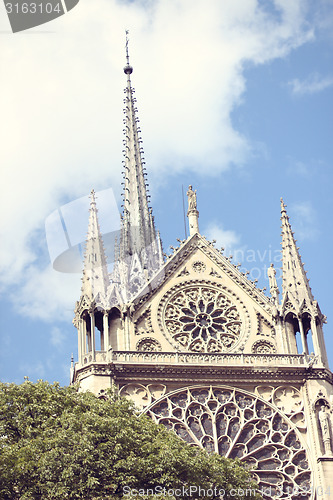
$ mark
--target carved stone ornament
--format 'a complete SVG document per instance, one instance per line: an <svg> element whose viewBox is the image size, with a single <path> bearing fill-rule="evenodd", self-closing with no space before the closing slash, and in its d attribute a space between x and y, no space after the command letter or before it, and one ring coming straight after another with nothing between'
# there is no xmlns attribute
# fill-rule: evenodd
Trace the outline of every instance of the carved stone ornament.
<svg viewBox="0 0 333 500"><path fill-rule="evenodd" d="M160 351L162 350L161 344L155 339L151 338L143 338L137 343L136 348L137 351L143 351L147 352Z"/></svg>
<svg viewBox="0 0 333 500"><path fill-rule="evenodd" d="M149 334L153 334L153 330L151 322L151 309L149 306L139 317L135 322L135 334L138 335Z"/></svg>
<svg viewBox="0 0 333 500"><path fill-rule="evenodd" d="M258 354L269 354L276 353L276 349L273 343L267 340L257 340L252 346L252 352Z"/></svg>
<svg viewBox="0 0 333 500"><path fill-rule="evenodd" d="M303 409L303 402L302 397L299 391L295 388L291 386L281 386L274 391L273 397L273 401L276 406L287 415L298 412Z"/></svg>
<svg viewBox="0 0 333 500"><path fill-rule="evenodd" d="M180 389L168 394L149 406L145 411L157 422L172 430L186 442L230 458L239 458L253 473L254 479L258 484L264 499L275 497L286 499L292 498L286 491L308 490L310 494L302 493L302 498L310 499L311 472L306 451L302 443L301 436L295 425L274 405L251 393L227 386L211 387L196 387Z"/></svg>
<svg viewBox="0 0 333 500"><path fill-rule="evenodd" d="M186 267L178 274L177 273L177 277L179 277L186 276L190 274Z"/></svg>
<svg viewBox="0 0 333 500"><path fill-rule="evenodd" d="M258 324L257 331L257 335L260 336L269 336L274 337L275 335L275 330L273 325L263 316L258 312L256 312L257 320Z"/></svg>
<svg viewBox="0 0 333 500"><path fill-rule="evenodd" d="M303 411L303 400L302 396L300 392L296 387L287 385L279 386L274 388L274 387L267 385L263 385L261 386L257 386L255 390L256 394L267 401L273 403L276 407L288 416L294 416L298 415L296 420L299 421L300 419L300 411L302 414L302 419L304 419Z"/></svg>
<svg viewBox="0 0 333 500"><path fill-rule="evenodd" d="M200 273L204 272L206 268L206 265L201 261L197 261L192 264L192 268L195 272Z"/></svg>
<svg viewBox="0 0 333 500"><path fill-rule="evenodd" d="M290 300L287 300L284 305L283 309L284 313L284 317L290 312L295 313L295 309L294 306Z"/></svg>
<svg viewBox="0 0 333 500"><path fill-rule="evenodd" d="M211 269L211 270L209 274L211 276L216 277L222 279L222 276L216 271L212 268Z"/></svg>
<svg viewBox="0 0 333 500"><path fill-rule="evenodd" d="M133 383L131 384L127 384L126 386L122 387L119 393L122 397L125 397L130 400L134 402L137 407L141 409L145 407L150 401L148 390L144 386L140 384Z"/></svg>
<svg viewBox="0 0 333 500"><path fill-rule="evenodd" d="M163 384L148 384L147 386L137 383L129 383L122 387L119 392L120 395L134 402L136 406L140 409L142 409L148 405L153 401L161 397L165 394L166 390L166 386Z"/></svg>
<svg viewBox="0 0 333 500"><path fill-rule="evenodd" d="M177 346L184 350L199 352L217 352L228 351L233 348L241 336L242 322L239 309L235 302L219 288L204 284L191 286L187 284L179 288L167 298L163 313L164 329L171 335Z"/></svg>

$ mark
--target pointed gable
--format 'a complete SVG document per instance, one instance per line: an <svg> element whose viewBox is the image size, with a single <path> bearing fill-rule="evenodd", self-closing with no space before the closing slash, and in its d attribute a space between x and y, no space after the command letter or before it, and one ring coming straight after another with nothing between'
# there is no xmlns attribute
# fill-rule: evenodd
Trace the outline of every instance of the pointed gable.
<svg viewBox="0 0 333 500"><path fill-rule="evenodd" d="M138 331L147 333L147 313L151 327L149 337L159 342L163 350L183 350L197 352L251 352L252 347L263 336L274 337L274 322L272 312L272 304L269 298L234 265L200 234L196 233L187 240L181 243L154 278L140 292L133 300L136 329L132 341L132 349L136 349ZM271 342L272 352L276 349L273 337Z"/></svg>

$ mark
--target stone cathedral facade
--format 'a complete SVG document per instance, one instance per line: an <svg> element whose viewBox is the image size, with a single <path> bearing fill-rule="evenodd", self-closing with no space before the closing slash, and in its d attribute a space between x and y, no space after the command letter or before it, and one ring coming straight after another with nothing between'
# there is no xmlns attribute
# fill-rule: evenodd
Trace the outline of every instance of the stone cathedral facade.
<svg viewBox="0 0 333 500"><path fill-rule="evenodd" d="M268 270L270 289L269 297L220 251L199 232L196 192L190 186L187 193L190 234L165 260L161 242L148 201L145 169L133 87L131 81L132 70L127 55L124 121L124 158L123 209L120 235L115 247L115 264L110 274L98 221L95 195L92 191L80 301L76 304L74 324L78 331L78 360L72 369L72 382L101 396L108 387L115 387L121 395L135 401L136 405L158 422L173 430L187 442L232 458L237 457L251 468L265 498L300 499L328 499L333 493L333 443L332 426L333 380L326 356L323 327L326 320L312 294L293 234L285 206L281 199L282 251L282 290L278 286L273 265ZM314 351L309 353L310 336Z"/></svg>

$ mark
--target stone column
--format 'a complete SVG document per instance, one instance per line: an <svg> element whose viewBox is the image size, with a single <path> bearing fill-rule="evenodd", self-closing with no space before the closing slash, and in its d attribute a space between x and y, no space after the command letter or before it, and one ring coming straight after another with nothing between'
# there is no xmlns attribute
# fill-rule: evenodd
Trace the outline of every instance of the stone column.
<svg viewBox="0 0 333 500"><path fill-rule="evenodd" d="M192 211L188 211L189 224L190 236L191 236L196 233L199 233L199 227L198 222L199 212L196 210L190 210Z"/></svg>
<svg viewBox="0 0 333 500"><path fill-rule="evenodd" d="M108 316L108 312L106 311L104 311L103 320L103 328L104 346L104 350L107 352L109 348L109 329Z"/></svg>
<svg viewBox="0 0 333 500"><path fill-rule="evenodd" d="M275 325L277 334L276 335L278 349L282 351L283 354L290 354L291 351L289 337L288 338L289 333L286 325L283 321L281 317L277 315L275 318Z"/></svg>
<svg viewBox="0 0 333 500"><path fill-rule="evenodd" d="M95 340L95 316L93 311L92 313L90 313L91 334L91 344L92 358L94 362L96 357Z"/></svg>
<svg viewBox="0 0 333 500"><path fill-rule="evenodd" d="M322 362L322 356L320 347L319 343L318 338L317 326L314 318L312 316L311 319L311 326L312 338L314 350L315 355L319 356L319 358Z"/></svg>
<svg viewBox="0 0 333 500"><path fill-rule="evenodd" d="M82 364L82 358L84 353L83 348L84 331L83 328L83 321L80 317L79 323L78 334L78 359L80 364Z"/></svg>
<svg viewBox="0 0 333 500"><path fill-rule="evenodd" d="M288 347L288 354L296 354L298 353L296 340L296 336L295 329L293 323L290 319L286 319L285 322L285 326L284 330L286 334L286 336Z"/></svg>
<svg viewBox="0 0 333 500"><path fill-rule="evenodd" d="M319 346L321 359L324 366L328 367L328 360L327 356L326 349L323 332L321 324L317 325L316 323L316 328L318 344Z"/></svg>
<svg viewBox="0 0 333 500"><path fill-rule="evenodd" d="M303 351L304 353L308 355L309 354L308 349L306 337L304 330L302 318L300 317L298 318L300 331L301 336Z"/></svg>
<svg viewBox="0 0 333 500"><path fill-rule="evenodd" d="M85 346L84 350L85 354L87 354L92 351L91 342L91 330L90 332L91 326L91 322L90 315L88 320L88 318L87 316L84 320L84 326L85 342ZM88 326L88 322L89 320L89 325Z"/></svg>

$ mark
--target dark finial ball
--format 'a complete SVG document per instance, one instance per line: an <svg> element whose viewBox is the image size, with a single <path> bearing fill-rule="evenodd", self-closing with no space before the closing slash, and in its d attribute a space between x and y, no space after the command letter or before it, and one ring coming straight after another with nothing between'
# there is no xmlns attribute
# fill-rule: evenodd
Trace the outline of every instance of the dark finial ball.
<svg viewBox="0 0 333 500"><path fill-rule="evenodd" d="M130 74L134 71L133 70L132 66L128 65L127 64L124 68L124 73L126 74Z"/></svg>

